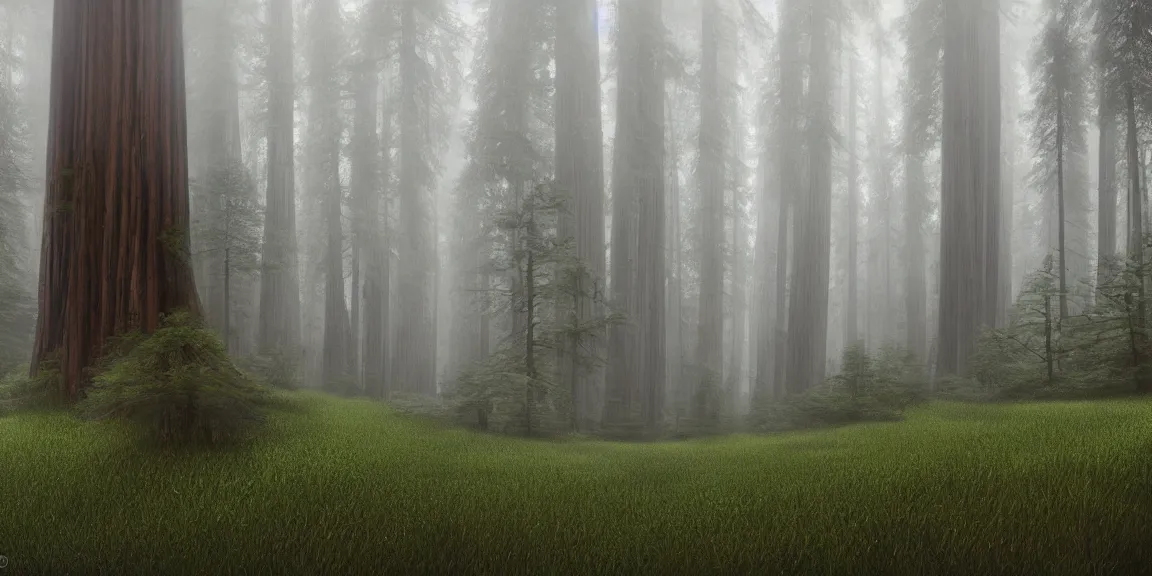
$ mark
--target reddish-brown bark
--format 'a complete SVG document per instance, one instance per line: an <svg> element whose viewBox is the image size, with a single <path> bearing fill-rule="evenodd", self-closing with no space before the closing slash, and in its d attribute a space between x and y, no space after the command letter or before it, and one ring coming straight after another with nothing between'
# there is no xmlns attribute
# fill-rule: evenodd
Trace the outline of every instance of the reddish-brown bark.
<svg viewBox="0 0 1152 576"><path fill-rule="evenodd" d="M189 264L188 193L182 6L181 0L55 0L45 213L34 368L57 350L68 397L74 400L88 377L86 373L109 337L129 329L155 330L163 313L185 307L199 314L199 305Z"/></svg>

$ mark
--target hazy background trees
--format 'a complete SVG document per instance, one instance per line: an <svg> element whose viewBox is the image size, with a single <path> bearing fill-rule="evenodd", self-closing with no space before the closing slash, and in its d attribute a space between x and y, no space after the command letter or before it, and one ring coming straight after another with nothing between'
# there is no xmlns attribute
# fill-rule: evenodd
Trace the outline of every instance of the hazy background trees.
<svg viewBox="0 0 1152 576"><path fill-rule="evenodd" d="M580 431L716 424L837 384L845 359L894 350L927 381L974 375L991 346L1027 346L1026 315L1053 321L1053 380L1074 371L1087 337L1081 324L1116 320L1102 287L1129 286L1137 361L1144 357L1147 203L1152 100L1152 7L1124 0L556 0L184 0L180 17L184 58L192 268L205 317L233 355L291 364L307 386L378 398L423 397L494 425L501 419L539 428L546 409ZM48 121L51 7L39 2L4 0L0 38L0 366L28 361L34 322L35 263L41 260L41 359L62 338L50 309L61 273L52 269L59 204L41 208L45 192L79 169L55 155L66 135ZM88 14L76 3L61 2L57 27ZM1040 315L1041 292L1056 306Z"/></svg>

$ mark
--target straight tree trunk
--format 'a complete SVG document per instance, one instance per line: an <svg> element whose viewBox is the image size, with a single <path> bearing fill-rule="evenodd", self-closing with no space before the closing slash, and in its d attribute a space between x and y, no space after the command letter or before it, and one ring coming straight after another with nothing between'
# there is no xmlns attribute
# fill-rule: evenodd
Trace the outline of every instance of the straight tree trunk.
<svg viewBox="0 0 1152 576"><path fill-rule="evenodd" d="M871 294L869 301L869 345L879 347L893 337L891 265L890 261L892 220L891 207L891 185L888 173L887 142L888 121L884 88L883 47L882 30L878 28L875 39L876 66L875 89L875 109L874 124L871 138L872 154L872 192L875 196L877 216L872 249L869 254L868 283Z"/></svg>
<svg viewBox="0 0 1152 576"><path fill-rule="evenodd" d="M366 314L372 323L366 325L365 346L368 351L380 350L378 357L367 359L365 365L366 381L377 380L375 392L383 397L396 385L388 381L389 368L395 364L391 346L392 250L393 243L391 215L391 203L393 127L393 104L395 100L392 90L391 57L382 60L381 87L382 95L379 170L379 188L372 214L379 214L380 224L376 242L380 251L377 259L369 264L376 266L377 270L369 269L369 278L366 287ZM394 29L394 19L391 5L386 5L382 10L382 27L390 35ZM378 271L378 280L373 282L373 277ZM390 47L390 43L383 43L384 48Z"/></svg>
<svg viewBox="0 0 1152 576"><path fill-rule="evenodd" d="M434 312L435 279L437 267L433 245L435 237L429 194L422 157L424 153L425 114L421 112L420 67L421 56L417 50L419 19L415 2L407 1L400 4L400 48L399 53L400 95L399 238L400 273L398 303L400 315L397 333L403 337L396 339L394 348L395 384L402 391L431 396L437 393L435 362L436 330Z"/></svg>
<svg viewBox="0 0 1152 576"><path fill-rule="evenodd" d="M1011 50L1005 50L1001 56L1002 94L1003 113L1001 117L1002 125L1001 188L1000 204L999 249L999 271L998 278L999 288L996 315L996 328L1006 327L1009 320L1009 312L1014 300L1012 237L1014 214L1016 156L1017 144L1015 124L1018 115L1019 103L1017 75Z"/></svg>
<svg viewBox="0 0 1152 576"><path fill-rule="evenodd" d="M800 394L823 382L826 366L831 220L831 158L832 112L831 95L833 82L830 20L832 11L827 0L815 0L811 5L809 103L808 149L809 155L809 188L803 197L797 199L797 248L794 253L795 286L789 312L788 365L786 387L789 394Z"/></svg>
<svg viewBox="0 0 1152 576"><path fill-rule="evenodd" d="M354 355L348 308L345 298L343 255L342 196L339 168L342 129L339 110L339 91L335 75L340 55L334 43L340 23L338 0L319 0L313 4L311 17L312 43L310 54L310 102L308 120L310 156L309 185L320 199L326 238L324 245L324 307L322 385L331 386L351 374Z"/></svg>
<svg viewBox="0 0 1152 576"><path fill-rule="evenodd" d="M755 247L754 280L755 284L754 301L754 342L751 364L755 371L754 386L752 393L753 406L759 405L771 398L773 325L774 287L772 256L774 227L779 225L779 214L782 210L779 182L774 172L779 169L772 155L772 142L765 136L769 126L769 116L774 110L766 107L761 113L760 125L763 132L760 142L758 205Z"/></svg>
<svg viewBox="0 0 1152 576"><path fill-rule="evenodd" d="M638 99L641 104L638 129L639 141L644 144L637 152L634 176L639 211L637 257L639 266L636 290L639 298L638 341L640 361L637 371L642 420L649 430L655 430L662 422L666 383L666 355L665 308L666 300L665 267L664 143L665 131L664 123L665 113L664 30L662 14L662 0L639 0L638 14L645 25L638 41L637 61L640 79Z"/></svg>
<svg viewBox="0 0 1152 576"><path fill-rule="evenodd" d="M995 0L944 0L944 23L945 37L943 83L942 201L941 205L940 300L937 373L965 375L981 326L995 326L996 301L998 297L1000 184L999 10Z"/></svg>
<svg viewBox="0 0 1152 576"><path fill-rule="evenodd" d="M781 9L780 62L780 106L777 116L780 120L777 146L779 150L780 202L778 237L776 252L777 266L775 300L776 311L772 385L774 397L778 399L784 395L788 344L791 336L788 331L795 326L788 322L790 305L788 288L789 228L790 214L798 214L798 206L803 196L803 178L801 172L804 156L797 144L802 138L797 121L803 113L803 75L801 42L805 1L797 0L782 0Z"/></svg>
<svg viewBox="0 0 1152 576"><path fill-rule="evenodd" d="M362 353L358 365L362 366L364 387L368 397L382 398L385 351L383 333L384 306L382 285L385 263L381 236L380 205L382 186L379 169L380 147L377 131L377 121L380 108L378 95L380 81L379 74L380 58L387 41L384 17L385 8L383 0L372 0L368 6L363 29L365 46L356 76L353 165L351 179L351 190L357 209L354 215L353 243L358 249L357 264L364 263L363 290L361 294L359 276L353 280L353 339L360 337L359 324L363 327ZM362 321L357 322L359 309L355 304L363 300Z"/></svg>
<svg viewBox="0 0 1152 576"><path fill-rule="evenodd" d="M190 265L186 111L181 1L141 2L126 0L56 0L54 14L48 162L48 190L45 205L37 330L31 374L35 375L41 364L57 353L66 397L74 401L87 381L85 370L96 360L108 338L131 329L156 330L163 314L182 308L201 313Z"/></svg>
<svg viewBox="0 0 1152 576"><path fill-rule="evenodd" d="M919 362L924 363L928 361L927 296L927 286L925 266L925 246L923 224L925 211L924 206L927 186L923 158L909 153L905 158L905 177L906 197L905 216L907 270L906 275L907 334L906 343L907 351Z"/></svg>
<svg viewBox="0 0 1152 576"><path fill-rule="evenodd" d="M978 74L976 85L979 98L978 103L982 120L978 140L972 144L977 162L980 183L977 189L980 202L980 217L977 237L981 243L976 269L981 272L982 280L978 303L979 312L976 336L983 330L996 327L1000 293L1000 254L1002 163L1002 135L1001 44L1000 24L1001 0L982 0L978 14L978 28L979 38L977 42Z"/></svg>
<svg viewBox="0 0 1152 576"><path fill-rule="evenodd" d="M1098 118L1099 137L1098 224L1097 236L1098 240L1098 286L1107 282L1112 268L1107 262L1116 255L1117 219L1117 151L1118 129L1115 112L1112 106L1112 96L1109 92L1106 81L1101 73L1098 88L1099 111Z"/></svg>
<svg viewBox="0 0 1152 576"><path fill-rule="evenodd" d="M669 402L675 414L679 415L684 407L683 396L685 383L684 364L685 345L684 340L684 309L683 290L684 264L681 225L680 149L674 120L671 115L671 105L666 105L666 117L669 169L667 182L668 188L669 224L670 228L667 239L671 260L669 289L671 293L668 297L670 312L667 320L671 323L671 339L668 356L670 396Z"/></svg>
<svg viewBox="0 0 1152 576"><path fill-rule="evenodd" d="M847 223L848 233L845 268L847 272L845 314L845 347L858 345L860 338L858 323L859 314L858 307L858 275L859 179L858 144L857 140L858 132L858 89L856 77L856 60L854 56L849 56L848 88L848 132L847 136L848 146L848 194Z"/></svg>
<svg viewBox="0 0 1152 576"><path fill-rule="evenodd" d="M645 23L641 21L639 2L621 3L618 10L619 30L617 38L618 65L616 130L613 149L612 176L611 266L610 273L611 303L615 310L627 316L628 321L610 326L608 330L608 360L605 395L604 420L611 423L621 423L631 418L634 406L634 389L637 378L636 348L638 305L636 293L637 269L636 263L638 214L634 172L640 147L647 144L638 140L638 132L643 103L640 99L640 71L638 67L640 41Z"/></svg>
<svg viewBox="0 0 1152 576"><path fill-rule="evenodd" d="M1065 134L1064 123L1065 119L1064 110L1064 97L1061 93L1057 98L1056 107L1057 188L1059 271L1058 277L1059 287L1059 318L1057 324L1057 331L1059 332L1063 323L1068 317L1067 271L1066 248L1066 205L1064 172L1064 148Z"/></svg>
<svg viewBox="0 0 1152 576"><path fill-rule="evenodd" d="M262 354L294 358L300 351L300 294L298 277L295 203L294 130L293 31L292 0L270 0L268 9L269 47L267 62L267 81L269 89L267 136L267 186L260 293L259 348Z"/></svg>
<svg viewBox="0 0 1152 576"><path fill-rule="evenodd" d="M698 170L701 241L699 315L697 346L697 357L701 378L693 393L694 417L700 419L718 415L719 406L714 405L713 399L723 383L723 278L724 270L723 247L724 169L727 127L724 106L727 102L727 89L721 68L720 48L723 16L718 0L708 0L703 3L700 105L699 158Z"/></svg>
<svg viewBox="0 0 1152 576"><path fill-rule="evenodd" d="M1134 79L1128 79L1125 96L1127 131L1126 143L1129 184L1128 211L1130 224L1129 239L1129 256L1132 260L1136 271L1137 297L1136 325L1133 331L1137 336L1137 341L1134 346L1134 350L1141 350L1145 347L1144 328L1146 320L1144 264L1144 235L1142 219L1143 210L1142 206L1143 200L1141 187L1139 142ZM1150 387L1146 379L1137 381L1138 386L1145 391Z"/></svg>
<svg viewBox="0 0 1152 576"><path fill-rule="evenodd" d="M728 373L730 414L735 414L740 407L741 391L744 384L744 372L745 334L747 325L745 288L747 282L745 260L746 245L743 206L744 201L743 188L744 183L733 177L731 186L733 201L731 262L732 276L732 309L730 363ZM741 153L743 142L740 128L734 128L733 133L733 154ZM739 165L744 159L738 158L735 164Z"/></svg>
<svg viewBox="0 0 1152 576"><path fill-rule="evenodd" d="M595 317L598 304L589 297L603 282L606 274L603 172L603 133L600 105L599 17L596 0L557 0L555 9L556 25L556 186L570 199L567 213L561 220L561 237L574 239L576 257L586 268L587 275L580 279L575 315L583 325ZM571 391L575 424L578 431L592 429L597 425L596 406L603 383L603 372L587 359L566 356L560 363L565 387ZM591 348L598 357L603 348L603 334L596 333L590 342L571 342L568 351Z"/></svg>

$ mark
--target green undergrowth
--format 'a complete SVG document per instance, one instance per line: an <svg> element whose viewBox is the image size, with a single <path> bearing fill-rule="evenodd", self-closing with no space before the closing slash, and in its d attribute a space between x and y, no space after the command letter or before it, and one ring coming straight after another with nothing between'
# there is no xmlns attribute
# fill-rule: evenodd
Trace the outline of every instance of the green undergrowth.
<svg viewBox="0 0 1152 576"><path fill-rule="evenodd" d="M143 450L124 423L82 421L61 413L23 413L0 419L0 553L10 557L9 574L965 574L1138 574L1152 564L1152 403L1146 400L1002 405L933 404L911 409L902 422L867 424L810 432L633 444L591 441L532 441L447 429L369 401L338 399L308 392L276 392L297 409L271 412L266 431L253 442L215 452Z"/></svg>
<svg viewBox="0 0 1152 576"><path fill-rule="evenodd" d="M116 419L128 422L136 428L140 437L158 444L179 445L215 445L251 437L257 425L263 422L270 397L270 389L260 384L258 379L236 367L218 336L203 325L201 320L185 311L178 311L164 318L159 328L150 335L130 332L113 339L94 371L95 375L76 409L80 416L92 419Z"/></svg>

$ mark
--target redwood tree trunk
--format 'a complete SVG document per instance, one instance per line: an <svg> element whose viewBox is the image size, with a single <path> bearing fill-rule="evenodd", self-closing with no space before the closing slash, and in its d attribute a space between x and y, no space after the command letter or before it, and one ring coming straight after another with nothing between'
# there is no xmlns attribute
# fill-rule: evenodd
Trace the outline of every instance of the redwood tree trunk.
<svg viewBox="0 0 1152 576"><path fill-rule="evenodd" d="M262 354L297 355L300 345L300 303L297 256L295 200L293 115L294 109L292 0L271 0L269 7L269 51L267 64L269 93L267 139L267 189L261 277L259 336L259 348Z"/></svg>
<svg viewBox="0 0 1152 576"><path fill-rule="evenodd" d="M945 38L943 78L943 107L940 293L938 324L938 374L965 375L981 328L995 325L999 267L1000 151L999 16L994 0L946 0L944 4Z"/></svg>
<svg viewBox="0 0 1152 576"><path fill-rule="evenodd" d="M388 41L387 32L390 22L387 18L387 6L381 0L372 0L364 40L369 43L359 78L356 97L357 178L353 187L362 210L357 239L365 267L363 290L363 351L362 358L364 387L370 397L380 398L384 396L384 379L386 364L386 272L387 264L382 230L383 224L380 213L386 182L381 178L380 161L382 157L377 129L377 120L380 109L378 94L380 82L380 57ZM354 302L360 298L359 294L353 293Z"/></svg>
<svg viewBox="0 0 1152 576"><path fill-rule="evenodd" d="M606 423L620 423L629 418L633 410L636 375L636 328L633 322L637 315L636 279L637 221L636 191L632 189L630 167L634 166L638 147L644 145L637 140L638 120L643 104L639 99L639 71L636 63L640 47L639 40L644 25L638 14L639 3L632 2L620 5L617 43L618 75L617 82L616 121L611 180L612 198L610 284L610 301L616 311L628 315L629 321L609 326L605 392L603 418Z"/></svg>
<svg viewBox="0 0 1152 576"><path fill-rule="evenodd" d="M860 337L858 326L858 251L859 171L857 137L858 88L856 78L856 61L854 55L849 57L849 91L848 130L847 139L849 146L847 155L849 164L848 174L848 232L846 269L847 273L845 307L845 347L853 346L859 343ZM909 228L909 246L913 245L912 234L919 232ZM912 333L913 316L909 314L909 333ZM909 207L914 205L909 201Z"/></svg>
<svg viewBox="0 0 1152 576"><path fill-rule="evenodd" d="M558 188L571 199L567 208L572 214L561 219L562 236L574 239L576 256L587 268L588 278L582 278L577 314L582 323L594 319L596 304L588 296L606 276L603 173L603 135L601 112L598 12L595 0L558 0L556 4L556 179ZM576 425L581 431L596 427L598 396L603 385L603 371L596 367L583 367L575 357L562 360L563 372L570 381L565 383L571 391ZM582 346L591 346L597 356L601 355L603 335L597 333L594 342L584 342Z"/></svg>
<svg viewBox="0 0 1152 576"><path fill-rule="evenodd" d="M181 1L151 2L127 0L57 0L55 4L44 234L42 247L38 322L32 372L53 353L60 352L60 367L68 399L75 400L87 379L85 371L98 356L108 338L129 329L156 330L162 314L182 307L201 312L190 267L186 113Z"/></svg>
<svg viewBox="0 0 1152 576"><path fill-rule="evenodd" d="M793 254L794 296L789 306L786 391L790 394L802 393L823 382L825 374L826 345L830 280L831 188L831 93L833 87L831 37L828 20L831 9L828 0L813 2L810 35L811 43L810 60L811 74L808 97L812 125L807 126L809 160L808 164L809 186L804 195L796 198L796 247Z"/></svg>
<svg viewBox="0 0 1152 576"><path fill-rule="evenodd" d="M697 419L718 416L720 408L713 403L712 388L718 389L723 384L723 280L724 276L723 243L724 181L727 125L723 106L728 102L726 86L722 86L720 48L722 28L719 2L712 0L703 4L700 82L700 119L698 172L699 192L699 218L701 250L697 363L701 375L692 395L693 416Z"/></svg>
<svg viewBox="0 0 1152 576"><path fill-rule="evenodd" d="M662 0L645 0L639 3L638 13L645 24L636 56L641 73L638 95L641 104L638 131L641 141L646 144L639 149L634 167L635 187L639 211L637 254L638 272L636 284L639 334L638 353L640 361L636 371L642 419L649 430L655 430L662 421L666 382L666 357L665 306L666 299L664 242L665 234L664 178L665 94L662 48L663 37Z"/></svg>

